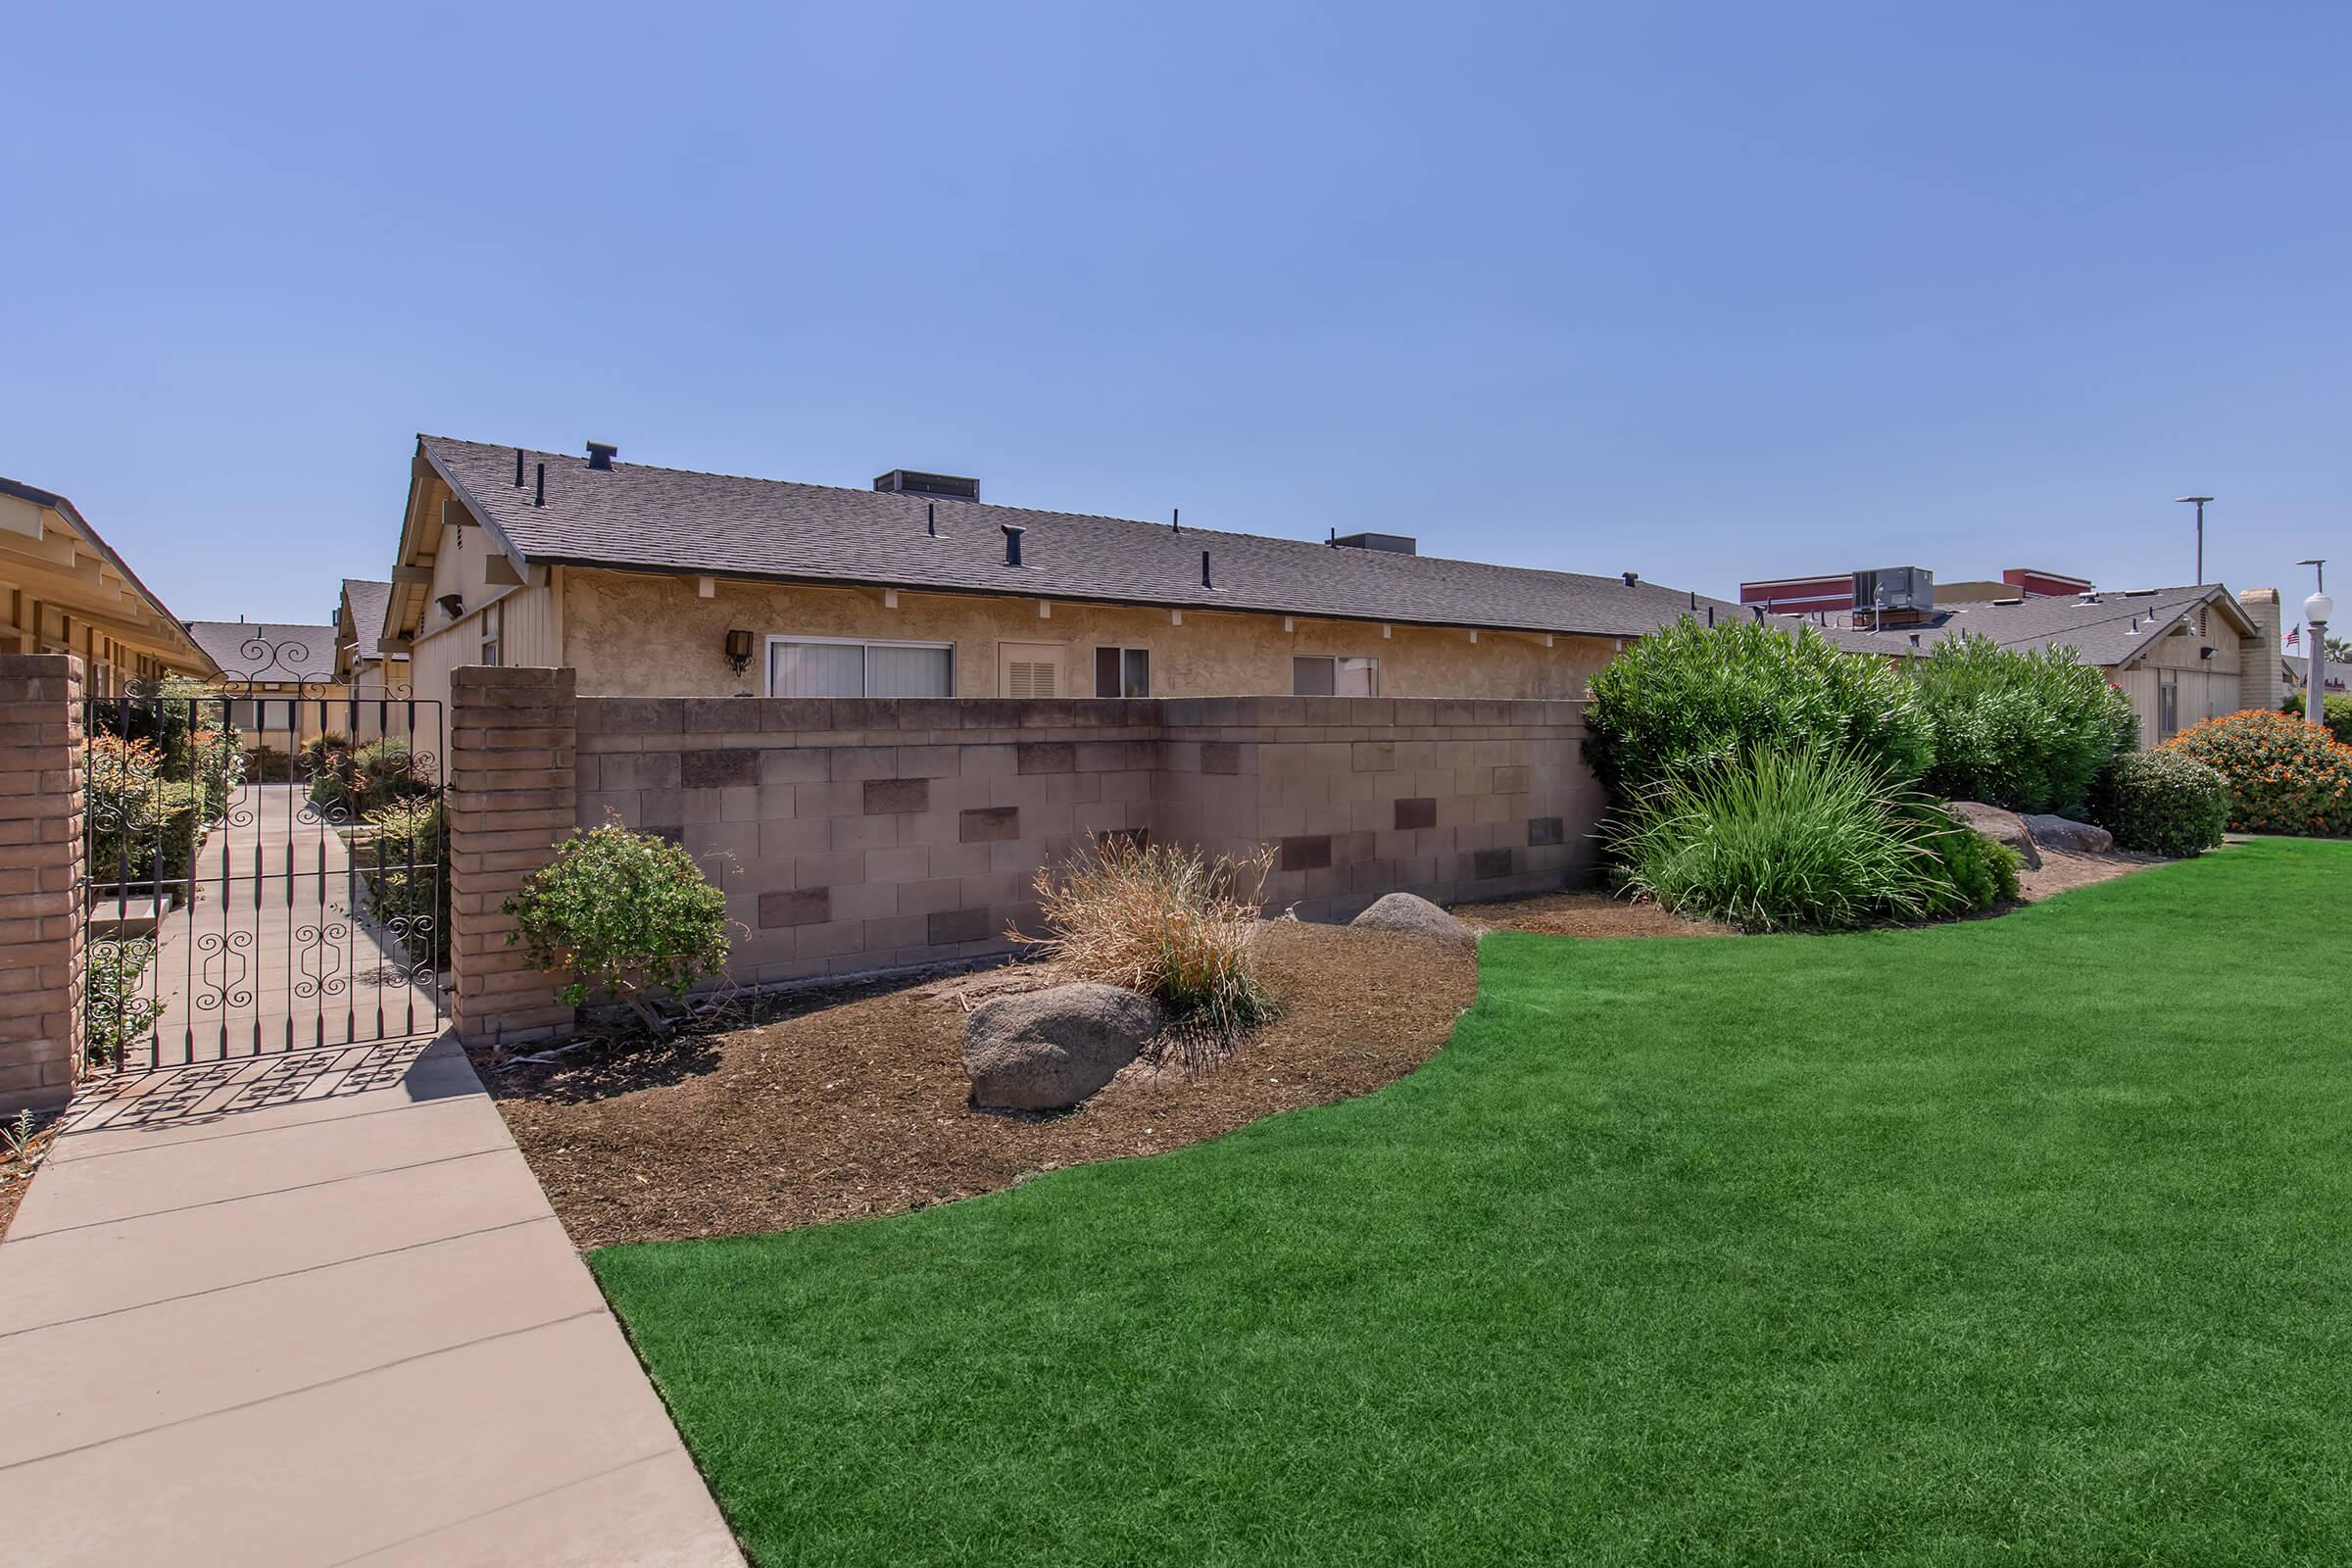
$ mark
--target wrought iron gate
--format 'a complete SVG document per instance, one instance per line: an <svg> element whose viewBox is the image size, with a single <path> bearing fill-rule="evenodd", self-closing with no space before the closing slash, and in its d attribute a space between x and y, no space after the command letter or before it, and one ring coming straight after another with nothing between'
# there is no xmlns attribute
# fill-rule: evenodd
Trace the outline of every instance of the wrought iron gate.
<svg viewBox="0 0 2352 1568"><path fill-rule="evenodd" d="M433 1034L441 1026L446 941L445 841L440 810L441 705L415 701L400 687L328 695L292 673L312 666L306 649L257 639L245 649L250 665L231 681L140 683L127 694L85 699L85 1045L94 1064L136 1070Z"/></svg>

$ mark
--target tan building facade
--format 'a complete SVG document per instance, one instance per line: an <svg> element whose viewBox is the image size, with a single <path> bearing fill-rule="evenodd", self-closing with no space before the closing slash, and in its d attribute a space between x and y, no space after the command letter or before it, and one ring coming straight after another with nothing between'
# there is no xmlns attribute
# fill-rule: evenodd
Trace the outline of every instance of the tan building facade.
<svg viewBox="0 0 2352 1568"><path fill-rule="evenodd" d="M218 671L167 607L138 578L65 496L0 477L0 653L74 655L83 661L86 696L122 696L134 680L172 674L208 678Z"/></svg>
<svg viewBox="0 0 2352 1568"><path fill-rule="evenodd" d="M581 695L931 698L1143 698L1336 696L1574 701L1626 641L1702 602L1647 583L1563 576L1349 549L1328 552L1333 569L1396 575L1393 613L1344 614L1223 603L1217 557L1280 550L1303 556L1309 576L1328 553L1306 542L1173 532L1152 543L1200 557L1198 589L1154 603L1126 602L1047 579L1032 593L971 591L956 583L888 580L898 565L886 557L863 582L741 570L720 551L711 570L551 560L516 545L510 498L494 507L420 443L392 581L383 651L406 657L415 697L446 702L452 670L466 665L572 667ZM1428 579L1457 573L1499 575L1524 596L1488 621L1472 614L1433 624ZM1048 516L950 502L954 516L930 524L996 545L995 515ZM1587 630L1569 597L1553 608L1540 592L1554 577L1603 601L1599 625ZM643 516L647 556L662 555L663 518ZM1032 559L1061 545L1048 519L1029 543ZM906 541L906 575L919 570L929 533Z"/></svg>

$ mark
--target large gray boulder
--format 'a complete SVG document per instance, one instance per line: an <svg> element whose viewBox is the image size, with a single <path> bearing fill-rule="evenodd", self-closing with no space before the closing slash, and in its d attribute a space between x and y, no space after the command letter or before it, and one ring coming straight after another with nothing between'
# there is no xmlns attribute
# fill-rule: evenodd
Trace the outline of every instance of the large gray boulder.
<svg viewBox="0 0 2352 1568"><path fill-rule="evenodd" d="M1108 1083L1166 1024L1165 1014L1157 1001L1121 988L1082 981L1028 993L996 997L975 1008L967 1022L963 1055L974 1105L987 1109L1051 1110L1076 1105Z"/></svg>
<svg viewBox="0 0 2352 1568"><path fill-rule="evenodd" d="M2112 834L2104 828L2051 814L2028 815L2025 820L2037 843L2046 849L2075 854L2099 854L2108 852L2113 846Z"/></svg>
<svg viewBox="0 0 2352 1568"><path fill-rule="evenodd" d="M2007 846L2019 855L2028 869L2040 869L2041 858L2026 819L2017 813L1981 803L1965 801L1948 802L1949 810L1980 835Z"/></svg>
<svg viewBox="0 0 2352 1568"><path fill-rule="evenodd" d="M1351 926L1398 932L1471 944L1478 940L1477 929L1428 901L1405 892L1387 894L1353 918Z"/></svg>

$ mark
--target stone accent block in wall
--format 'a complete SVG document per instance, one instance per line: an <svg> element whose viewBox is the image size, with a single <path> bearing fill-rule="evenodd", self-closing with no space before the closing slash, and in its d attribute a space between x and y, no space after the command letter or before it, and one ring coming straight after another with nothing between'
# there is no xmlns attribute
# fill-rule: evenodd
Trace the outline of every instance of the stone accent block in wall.
<svg viewBox="0 0 2352 1568"><path fill-rule="evenodd" d="M602 826L603 812L583 823L577 779L600 759L577 753L577 703L570 669L464 666L452 672L445 815L450 839L451 960L450 1014L460 1038L469 1044L516 1044L564 1036L573 1026L574 1009L555 1000L556 979L533 970L507 939L516 924L499 906L576 826ZM641 733L667 734L675 747L684 702L646 701L625 715L602 709L599 719L640 726ZM678 796L676 790L648 790L635 796L656 795ZM599 801L612 805L613 792L599 792Z"/></svg>
<svg viewBox="0 0 2352 1568"><path fill-rule="evenodd" d="M1331 866L1333 858L1331 834L1285 837L1280 841L1277 865L1280 870L1308 870Z"/></svg>
<svg viewBox="0 0 2352 1568"><path fill-rule="evenodd" d="M1530 846L1556 846L1564 843L1564 818L1556 816L1530 818L1527 825L1527 841Z"/></svg>
<svg viewBox="0 0 2352 1568"><path fill-rule="evenodd" d="M81 888L85 837L83 821L83 665L71 655L0 655L0 1113L54 1109L67 1103L81 1066L83 977Z"/></svg>
<svg viewBox="0 0 2352 1568"><path fill-rule="evenodd" d="M1064 742L1017 743L1016 748L1016 771L1020 774L1048 774L1068 773L1076 770L1076 752L1073 744Z"/></svg>
<svg viewBox="0 0 2352 1568"><path fill-rule="evenodd" d="M761 894L758 897L757 913L759 926L763 929L820 924L832 919L830 890L827 886L803 889L789 889Z"/></svg>
<svg viewBox="0 0 2352 1568"><path fill-rule="evenodd" d="M898 779L871 779L863 781L862 809L866 815L916 813L927 811L929 807L929 780L920 777Z"/></svg>
<svg viewBox="0 0 2352 1568"><path fill-rule="evenodd" d="M1432 828L1436 825L1437 802L1431 797L1397 798L1394 808L1394 827L1399 831Z"/></svg>
<svg viewBox="0 0 2352 1568"><path fill-rule="evenodd" d="M682 776L679 782L687 789L703 789L753 785L759 781L759 754L753 750L720 749L688 751L682 755Z"/></svg>
<svg viewBox="0 0 2352 1568"><path fill-rule="evenodd" d="M1019 810L1017 807L1005 806L965 809L959 813L958 840L964 843L980 843L1013 841L1019 838Z"/></svg>

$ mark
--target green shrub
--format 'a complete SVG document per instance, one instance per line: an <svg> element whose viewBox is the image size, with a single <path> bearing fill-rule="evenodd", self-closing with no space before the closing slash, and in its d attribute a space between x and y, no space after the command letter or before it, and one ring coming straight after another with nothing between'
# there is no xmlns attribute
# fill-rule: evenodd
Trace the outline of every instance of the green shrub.
<svg viewBox="0 0 2352 1568"><path fill-rule="evenodd" d="M1631 891L1685 915L1722 920L1751 931L1849 928L1886 917L1919 918L1932 912L1943 884L1936 856L1924 842L1931 827L1877 760L1835 752L1784 754L1766 749L1735 762L1680 774L1640 801L1614 834L1613 846Z"/></svg>
<svg viewBox="0 0 2352 1568"><path fill-rule="evenodd" d="M2231 794L2228 779L2217 768L2171 748L2147 753L2129 753L2118 757L2095 784L2090 801L2091 819L2110 831L2118 847L2178 858L2190 858L2221 844L2230 817Z"/></svg>
<svg viewBox="0 0 2352 1568"><path fill-rule="evenodd" d="M314 808L329 813L340 808L356 818L402 801L428 797L434 790L429 773L416 759L405 739L387 737L345 751L316 741L305 745L303 765L310 780L309 798Z"/></svg>
<svg viewBox="0 0 2352 1568"><path fill-rule="evenodd" d="M1592 677L1586 755L1599 779L1622 806L1661 786L1741 760L1757 750L1817 754L1839 751L1882 778L1904 784L1918 777L1932 760L1931 736L1916 687L1883 658L1843 652L1814 631L1788 631L1745 620L1710 627L1689 617L1639 640Z"/></svg>
<svg viewBox="0 0 2352 1568"><path fill-rule="evenodd" d="M419 799L396 803L368 813L369 833L354 839L354 857L369 892L369 906L376 920L401 941L412 962L446 966L449 941L446 821L439 799Z"/></svg>
<svg viewBox="0 0 2352 1568"><path fill-rule="evenodd" d="M1923 803L1910 808L1921 829L1920 841L1936 859L1934 875L1922 886L1928 914L1940 917L1961 914L2015 901L2019 894L2019 873L2024 862L2013 849L1983 836L1961 818L1935 803Z"/></svg>
<svg viewBox="0 0 2352 1568"><path fill-rule="evenodd" d="M2323 711L2324 725L2333 738L2346 744L2352 744L2352 695L2328 693L2324 695ZM2305 695L2298 691L2287 696L2282 711L2299 718L2307 717Z"/></svg>
<svg viewBox="0 0 2352 1568"><path fill-rule="evenodd" d="M2249 710L2204 721L2176 737L2163 748L2216 767L2229 782L2231 799L2229 826L2238 831L2315 836L2352 835L2352 748L2300 719L2273 710Z"/></svg>
<svg viewBox="0 0 2352 1568"><path fill-rule="evenodd" d="M2001 649L1988 638L1965 635L1940 642L1927 657L1910 661L1906 667L1919 693L1932 740L1933 758L1920 786L1939 798L1978 801L2015 811L2039 812L2077 807L2114 755L2136 744L2137 726L2129 699L2095 667L2082 664L2072 647L2024 652Z"/></svg>
<svg viewBox="0 0 2352 1568"><path fill-rule="evenodd" d="M95 941L88 947L85 957L84 1014L88 1057L101 1066L120 1066L129 1044L148 1038L163 1008L156 1000L141 994L140 981L156 953L153 941L143 940Z"/></svg>
<svg viewBox="0 0 2352 1568"><path fill-rule="evenodd" d="M609 995L628 1005L650 1027L660 1033L666 1026L645 998L655 988L678 997L696 981L721 971L731 948L724 927L725 899L684 849L657 836L633 833L615 821L565 840L550 863L531 874L501 909L518 920L509 945L521 944L533 967L571 977L557 993L559 1000L577 1007L594 995Z"/></svg>
<svg viewBox="0 0 2352 1568"><path fill-rule="evenodd" d="M87 874L94 888L145 888L156 880L184 881L189 875L205 825L198 785L163 777L166 760L156 742L104 733L90 739L85 754L84 796Z"/></svg>
<svg viewBox="0 0 2352 1568"><path fill-rule="evenodd" d="M347 735L328 730L302 743L296 755L301 778L316 779L321 772L330 770L329 759L347 756L353 748Z"/></svg>

